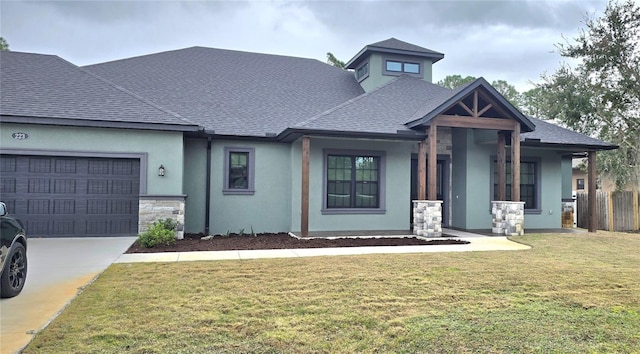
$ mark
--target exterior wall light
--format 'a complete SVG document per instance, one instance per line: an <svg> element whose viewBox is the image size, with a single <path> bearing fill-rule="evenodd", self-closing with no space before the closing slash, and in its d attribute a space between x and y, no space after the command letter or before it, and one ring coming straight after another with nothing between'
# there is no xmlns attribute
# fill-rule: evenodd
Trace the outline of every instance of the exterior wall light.
<svg viewBox="0 0 640 354"><path fill-rule="evenodd" d="M162 176L161 177L165 176L165 167L161 164L159 168L158 169L158 176Z"/></svg>

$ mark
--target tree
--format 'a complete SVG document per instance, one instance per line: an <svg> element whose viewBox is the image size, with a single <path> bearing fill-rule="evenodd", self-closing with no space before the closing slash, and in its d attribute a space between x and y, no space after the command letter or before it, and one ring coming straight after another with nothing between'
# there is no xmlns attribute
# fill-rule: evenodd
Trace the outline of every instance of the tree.
<svg viewBox="0 0 640 354"><path fill-rule="evenodd" d="M328 52L327 55L327 63L333 66L343 69L345 69L345 63L336 58L331 52Z"/></svg>
<svg viewBox="0 0 640 354"><path fill-rule="evenodd" d="M504 80L495 80L490 84L513 105L518 109L521 105L521 95L514 86L510 84ZM436 84L444 87L452 89L471 82L477 79L472 76L468 76L464 77L457 75L448 75L443 79L436 82Z"/></svg>
<svg viewBox="0 0 640 354"><path fill-rule="evenodd" d="M9 45L7 41L2 37L0 35L0 51L9 51Z"/></svg>
<svg viewBox="0 0 640 354"><path fill-rule="evenodd" d="M558 119L570 128L618 145L620 149L601 153L598 160L599 170L615 179L618 190L628 185L634 190L640 189L640 8L631 0L621 2L611 0L600 18L586 18L585 27L572 42L567 41L557 45L560 54L564 57L580 60L575 69L564 63L553 75L542 76L543 82L537 86L544 92L540 108L544 117L551 119Z"/></svg>
<svg viewBox="0 0 640 354"><path fill-rule="evenodd" d="M463 77L460 75L455 74L457 75L449 75L447 76L443 79L437 82L436 83L436 84L447 88L452 89L471 82L475 80L477 78L470 76Z"/></svg>

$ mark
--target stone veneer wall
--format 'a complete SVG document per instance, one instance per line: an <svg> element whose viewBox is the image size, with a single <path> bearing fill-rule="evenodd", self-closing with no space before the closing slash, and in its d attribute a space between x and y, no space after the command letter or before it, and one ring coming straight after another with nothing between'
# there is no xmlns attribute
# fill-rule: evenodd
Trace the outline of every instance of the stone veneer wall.
<svg viewBox="0 0 640 354"><path fill-rule="evenodd" d="M442 237L442 201L414 200L413 203L413 232L415 236L432 237Z"/></svg>
<svg viewBox="0 0 640 354"><path fill-rule="evenodd" d="M492 216L493 220L492 225L492 233L497 234L501 234L507 236L519 236L524 235L524 206L525 202L499 201L492 201Z"/></svg>
<svg viewBox="0 0 640 354"><path fill-rule="evenodd" d="M156 220L170 218L177 222L176 239L184 239L185 205L186 196L141 196L139 199L139 223L138 232L143 234Z"/></svg>

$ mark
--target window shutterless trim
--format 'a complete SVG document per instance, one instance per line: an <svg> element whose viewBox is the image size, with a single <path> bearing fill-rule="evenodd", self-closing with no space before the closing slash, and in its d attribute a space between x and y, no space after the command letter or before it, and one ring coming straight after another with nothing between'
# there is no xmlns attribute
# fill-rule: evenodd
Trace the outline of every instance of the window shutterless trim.
<svg viewBox="0 0 640 354"><path fill-rule="evenodd" d="M366 61L355 69L355 75L358 82L360 82L369 77L370 71L369 61ZM358 76L359 71L364 68L365 66L366 68L366 73L361 76Z"/></svg>
<svg viewBox="0 0 640 354"><path fill-rule="evenodd" d="M535 180L534 184L535 188L534 193L534 199L536 203L536 208L530 209L526 209L526 203L525 205L524 214L542 214L541 176L542 164L541 158L535 157L521 157L520 162L523 163L533 163L535 168L534 178ZM492 154L490 162L490 200L494 200L495 190L494 186L497 182L494 177L496 172L495 165L497 162L497 156ZM506 163L510 165L510 159L507 159ZM489 213L491 213L491 205L489 208ZM510 184L509 179L506 184Z"/></svg>
<svg viewBox="0 0 640 354"><path fill-rule="evenodd" d="M253 195L255 192L254 188L255 172L255 148L235 147L225 146L224 150L223 187L222 191L224 195ZM246 189L235 189L229 188L230 163L229 161L230 155L235 152L248 153L247 172L247 177L248 181Z"/></svg>
<svg viewBox="0 0 640 354"><path fill-rule="evenodd" d="M421 61L415 60L409 60L401 58L395 57L383 57L382 59L383 63L382 68L382 74L385 75L391 76L408 75L423 78L424 63ZM387 70L387 62L393 62L400 63L400 71L395 71ZM418 73L410 72L405 71L405 64L409 64L418 65Z"/></svg>
<svg viewBox="0 0 640 354"><path fill-rule="evenodd" d="M382 151L362 150L336 149L323 149L323 171L322 205L321 214L326 215L355 214L386 214L386 152ZM378 169L378 194L379 202L377 208L327 208L327 186L328 178L327 174L328 166L328 155L355 156L371 156L378 157L379 164Z"/></svg>

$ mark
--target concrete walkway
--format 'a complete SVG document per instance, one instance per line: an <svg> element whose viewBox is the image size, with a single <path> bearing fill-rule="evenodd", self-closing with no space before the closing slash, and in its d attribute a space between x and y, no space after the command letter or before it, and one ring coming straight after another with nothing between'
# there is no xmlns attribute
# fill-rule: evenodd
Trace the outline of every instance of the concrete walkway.
<svg viewBox="0 0 640 354"><path fill-rule="evenodd" d="M396 254L419 253L450 252L491 251L510 251L531 249L529 246L510 241L505 237L490 237L459 231L452 231L458 234L455 239L469 241L469 244L459 245L430 245L396 246L349 247L329 248L313 248L291 249L261 250L208 251L190 252L174 252L152 253L126 254L121 255L114 263L161 262L195 261L218 260L238 260L268 258L287 258L329 256L337 256L371 254Z"/></svg>

